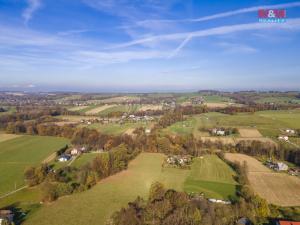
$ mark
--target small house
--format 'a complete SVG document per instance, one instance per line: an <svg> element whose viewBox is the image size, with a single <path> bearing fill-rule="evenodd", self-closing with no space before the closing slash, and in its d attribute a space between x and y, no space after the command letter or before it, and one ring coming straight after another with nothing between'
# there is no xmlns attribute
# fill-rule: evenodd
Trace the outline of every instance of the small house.
<svg viewBox="0 0 300 225"><path fill-rule="evenodd" d="M212 133L219 136L224 136L225 135L225 131L220 129L214 128L213 130L212 128Z"/></svg>
<svg viewBox="0 0 300 225"><path fill-rule="evenodd" d="M281 162L277 162L276 165L275 169L279 171L287 171L288 169L288 165L286 165L286 164Z"/></svg>
<svg viewBox="0 0 300 225"><path fill-rule="evenodd" d="M71 155L76 155L80 154L80 152L77 148L73 148L71 151Z"/></svg>
<svg viewBox="0 0 300 225"><path fill-rule="evenodd" d="M0 225L5 224L5 222L7 222L12 223L13 221L14 214L13 213L11 210L0 210Z"/></svg>
<svg viewBox="0 0 300 225"><path fill-rule="evenodd" d="M145 128L145 133L148 134L152 133L151 132L151 129L147 128L146 130Z"/></svg>
<svg viewBox="0 0 300 225"><path fill-rule="evenodd" d="M289 140L288 136L279 136L278 139L281 140L288 141Z"/></svg>
<svg viewBox="0 0 300 225"><path fill-rule="evenodd" d="M58 160L58 161L62 162L66 162L66 161L70 160L71 157L68 155L61 155Z"/></svg>
<svg viewBox="0 0 300 225"><path fill-rule="evenodd" d="M286 129L285 132L289 134L293 134L291 135L295 134L295 130L291 129Z"/></svg>

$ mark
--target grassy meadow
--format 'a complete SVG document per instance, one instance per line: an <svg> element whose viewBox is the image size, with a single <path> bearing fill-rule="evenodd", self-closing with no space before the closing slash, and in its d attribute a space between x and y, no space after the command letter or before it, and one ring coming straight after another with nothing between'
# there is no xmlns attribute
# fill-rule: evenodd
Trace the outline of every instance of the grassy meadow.
<svg viewBox="0 0 300 225"><path fill-rule="evenodd" d="M184 184L184 190L189 193L194 192L202 192L208 197L212 198L223 199L236 198L236 186L237 184L234 179L235 173L228 165L215 155L207 155L202 158L196 158L192 164L191 171Z"/></svg>
<svg viewBox="0 0 300 225"><path fill-rule="evenodd" d="M46 158L52 153L63 147L64 145L68 144L68 140L62 138L42 136L27 136L27 135L0 142L0 178L1 176L0 185L0 196L15 189L15 185L18 188L24 185L24 179L23 174L25 169L29 166L38 164Z"/></svg>
<svg viewBox="0 0 300 225"><path fill-rule="evenodd" d="M127 122L122 124L116 123L110 123L106 124L96 123L89 125L81 125L93 129L95 129L102 133L106 134L117 135L125 133L128 130L133 128L134 129L139 127L143 127L150 126L151 123L150 122L146 123L148 122Z"/></svg>
<svg viewBox="0 0 300 225"><path fill-rule="evenodd" d="M8 134L0 132L0 142L2 142L13 139L19 137L21 137L21 135L12 134Z"/></svg>
<svg viewBox="0 0 300 225"><path fill-rule="evenodd" d="M74 162L73 164L72 162L72 166L78 167L78 168L90 162L99 155L102 154L109 154L106 152L102 153L86 153L79 156Z"/></svg>
<svg viewBox="0 0 300 225"><path fill-rule="evenodd" d="M248 128L254 128L258 129L263 136L268 137L275 138L282 133L281 130L288 128L295 129L300 127L300 109L290 110L266 111L262 111L251 114L252 113L239 113L235 115L231 115L214 112L196 115L188 117L186 121L176 123L164 129L161 131L165 133L178 134L189 134L193 133L196 137L199 136L208 136L208 134L204 132L199 131L199 128L205 128L203 129L218 127L225 127Z"/></svg>
<svg viewBox="0 0 300 225"><path fill-rule="evenodd" d="M38 225L71 224L77 225L84 224L104 224L113 212L128 204L129 201L133 201L138 195L147 199L149 188L154 181L159 181L163 183L166 188L171 188L180 191L188 190L189 191L196 186L200 186L197 190L193 189L193 191L199 191L203 192L209 196L224 198L228 195L235 195L231 192L235 190L235 184L232 178L233 173L227 165L215 156L204 156L205 164L196 159L191 170L185 170L174 168L163 168L162 163L165 157L163 154L153 153L142 153L130 163L128 169L101 181L90 190L64 197L53 203L45 205L29 216L28 220L24 224ZM218 190L209 184L212 181L214 185L218 184ZM192 182L197 182L192 186ZM229 189L226 185L231 185Z"/></svg>

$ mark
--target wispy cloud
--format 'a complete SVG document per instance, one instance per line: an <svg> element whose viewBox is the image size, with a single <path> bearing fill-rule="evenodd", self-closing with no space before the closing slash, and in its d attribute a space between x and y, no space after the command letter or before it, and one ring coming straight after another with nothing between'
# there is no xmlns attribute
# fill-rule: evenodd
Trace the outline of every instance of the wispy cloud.
<svg viewBox="0 0 300 225"><path fill-rule="evenodd" d="M42 5L40 0L27 0L28 5L26 9L24 10L22 15L24 19L25 24L26 24L32 19L34 12L40 8L41 6Z"/></svg>
<svg viewBox="0 0 300 225"><path fill-rule="evenodd" d="M87 29L74 29L76 30L71 30L61 31L57 33L59 36L67 36L77 34L85 33L91 31Z"/></svg>
<svg viewBox="0 0 300 225"><path fill-rule="evenodd" d="M95 65L108 64L120 63L127 62L134 60L138 60L153 59L166 58L168 54L160 51L124 51L112 52L90 51L80 51L76 53L75 53L73 57L74 60L78 60L82 62L90 63Z"/></svg>
<svg viewBox="0 0 300 225"><path fill-rule="evenodd" d="M157 20L153 19L140 21L137 21L134 26L144 26L148 24L163 23L169 23L190 22L200 22L212 20L222 18L228 17L236 15L248 13L252 12L256 12L260 9L281 8L289 8L300 7L300 2L293 2L289 3L280 4L268 5L263 5L245 8L230 11L211 15L197 18L177 19L178 20L167 19Z"/></svg>
<svg viewBox="0 0 300 225"><path fill-rule="evenodd" d="M271 29L284 30L292 30L300 28L300 17L295 19L290 19L285 23L254 23L240 24L228 26L223 26L207 29L189 32L185 32L177 33L162 35L157 35L146 38L135 40L114 46L113 48L121 48L133 46L142 44L147 42L158 41L165 41L185 39L190 36L194 38L198 37L202 37L220 35L243 31L258 30L267 30Z"/></svg>
<svg viewBox="0 0 300 225"><path fill-rule="evenodd" d="M188 35L175 50L170 54L168 58L172 58L177 55L184 46L192 39L192 35Z"/></svg>
<svg viewBox="0 0 300 225"><path fill-rule="evenodd" d="M259 50L251 46L245 44L233 43L225 42L221 42L217 44L217 45L223 48L225 53L255 53Z"/></svg>

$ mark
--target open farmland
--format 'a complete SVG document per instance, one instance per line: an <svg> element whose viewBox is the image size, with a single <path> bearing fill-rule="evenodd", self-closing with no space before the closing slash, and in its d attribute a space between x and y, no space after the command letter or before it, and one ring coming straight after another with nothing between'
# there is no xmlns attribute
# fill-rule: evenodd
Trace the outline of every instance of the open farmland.
<svg viewBox="0 0 300 225"><path fill-rule="evenodd" d="M104 225L106 221L114 211L126 206L129 201L133 201L138 196L146 198L152 182L156 181L160 181L164 183L166 187L178 190L183 190L183 184L188 171L179 169L165 168L162 172L161 164L165 156L161 154L149 153L142 153L130 163L128 169L110 177L105 179L90 190L70 196L64 197L49 205L45 205L28 219L24 224L29 224L33 225L37 224L42 225L64 224L75 225L97 224Z"/></svg>
<svg viewBox="0 0 300 225"><path fill-rule="evenodd" d="M222 108L227 107L230 105L227 103L219 102L221 103L215 102L210 102L212 103L209 102L204 104L209 108Z"/></svg>
<svg viewBox="0 0 300 225"><path fill-rule="evenodd" d="M63 138L40 136L22 136L20 137L5 141L0 143L0 178L1 176L0 185L0 195L4 194L15 189L15 185L18 188L24 185L24 181L23 174L25 169L29 166L33 165L37 165L54 152L66 145L69 141Z"/></svg>
<svg viewBox="0 0 300 225"><path fill-rule="evenodd" d="M99 115L103 116L107 116L110 113L117 112L132 113L136 112L139 108L140 106L136 104L130 105L132 104L124 104L122 105L116 105L113 107L111 107L100 112Z"/></svg>
<svg viewBox="0 0 300 225"><path fill-rule="evenodd" d="M246 138L258 138L262 137L262 136L258 130L256 129L249 129L242 128L238 129L239 132L241 137Z"/></svg>
<svg viewBox="0 0 300 225"><path fill-rule="evenodd" d="M80 111L85 109L89 107L90 106L77 106L70 108L67 110L72 111Z"/></svg>
<svg viewBox="0 0 300 225"><path fill-rule="evenodd" d="M277 96L275 97L264 97L260 98L254 102L261 103L269 103L286 104L291 104L289 103L296 104L300 104L300 99L298 98L292 97Z"/></svg>
<svg viewBox="0 0 300 225"><path fill-rule="evenodd" d="M135 128L142 127L151 127L151 124L153 123L147 122L126 122L122 124L113 122L104 124L99 123L95 123L90 125L82 125L80 126L85 126L89 128L98 130L100 132L105 134L118 135L127 132L131 133Z"/></svg>
<svg viewBox="0 0 300 225"><path fill-rule="evenodd" d="M81 121L82 120L96 119L99 117L93 116L78 116L69 115L65 116L60 116L56 117L58 118L65 121L66 122L72 122L77 123Z"/></svg>
<svg viewBox="0 0 300 225"><path fill-rule="evenodd" d="M162 105L143 105L139 108L139 111L156 110L162 110Z"/></svg>
<svg viewBox="0 0 300 225"><path fill-rule="evenodd" d="M105 103L124 103L134 101L139 101L140 99L140 97L134 96L121 96L119 97L114 97L101 100L98 102Z"/></svg>
<svg viewBox="0 0 300 225"><path fill-rule="evenodd" d="M184 187L185 191L190 192L203 192L207 197L221 199L237 198L235 193L237 184L234 179L235 173L228 165L215 155L206 155L205 157L199 158L194 159L192 166L191 171L185 183Z"/></svg>
<svg viewBox="0 0 300 225"><path fill-rule="evenodd" d="M80 167L90 162L95 158L101 154L105 154L108 155L108 153L107 152L103 153L98 153L98 152L96 153L92 152L90 153L85 153L81 155L76 159L72 165L72 166L79 167Z"/></svg>
<svg viewBox="0 0 300 225"><path fill-rule="evenodd" d="M208 141L215 142L219 141L223 143L224 144L230 144L234 145L236 142L235 138L231 137L201 137L200 139L203 141Z"/></svg>
<svg viewBox="0 0 300 225"><path fill-rule="evenodd" d="M130 163L128 169L101 181L94 187L88 191L64 197L49 205L45 205L35 213L31 215L25 224L39 225L66 224L82 225L89 224L98 224L103 225L110 216L112 212L126 206L128 202L133 200L138 196L147 198L148 192L151 185L154 181L161 181L166 187L181 191L185 190L190 191L199 191L203 192L209 196L224 198L235 194L235 183L232 177L235 173L221 160L215 156L205 156L204 159L196 159L191 170L185 170L173 168L162 168L161 166L165 155L154 153L142 153Z"/></svg>
<svg viewBox="0 0 300 225"><path fill-rule="evenodd" d="M96 107L93 108L85 112L86 115L95 115L105 110L116 106L117 105L113 105L113 104L111 105L104 105Z"/></svg>
<svg viewBox="0 0 300 225"><path fill-rule="evenodd" d="M296 177L291 176L287 174L274 172L270 170L266 167L262 165L259 161L252 157L243 154L225 153L225 158L233 162L237 161L241 163L246 160L248 168L248 178L252 187L256 193L266 200L270 203L282 206L300 206L300 179Z"/></svg>
<svg viewBox="0 0 300 225"><path fill-rule="evenodd" d="M277 138L277 136L281 134L281 130L287 128L296 129L300 127L300 110L294 110L267 111L257 112L253 114L247 113L240 113L233 115L224 114L215 112L206 113L187 117L187 120L182 122L178 122L164 129L163 131L173 134L189 134L193 133L195 137L206 137L210 135L207 132L199 131L199 129L209 129L217 127L234 127L243 130L241 135L248 136L243 138L250 138L264 141L268 140L262 138ZM250 128L252 130L257 130L258 132L253 133L249 133ZM251 135L257 137L248 137ZM235 137L237 141L239 137Z"/></svg>
<svg viewBox="0 0 300 225"><path fill-rule="evenodd" d="M12 139L19 137L21 137L21 135L12 134L0 133L0 142L6 141Z"/></svg>

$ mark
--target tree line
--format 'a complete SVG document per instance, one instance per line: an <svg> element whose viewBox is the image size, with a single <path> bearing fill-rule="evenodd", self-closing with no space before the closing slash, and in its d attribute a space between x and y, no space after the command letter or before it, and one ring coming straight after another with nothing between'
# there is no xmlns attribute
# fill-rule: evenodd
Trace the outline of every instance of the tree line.
<svg viewBox="0 0 300 225"><path fill-rule="evenodd" d="M79 168L71 166L65 167L55 170L49 165L45 164L35 167L30 167L26 169L24 175L26 182L29 186L41 185L42 201L53 201L62 196L84 191L92 187L99 181L122 170L126 169L129 161L135 157L141 151L123 143L108 152L100 154L90 162L84 165Z"/></svg>

